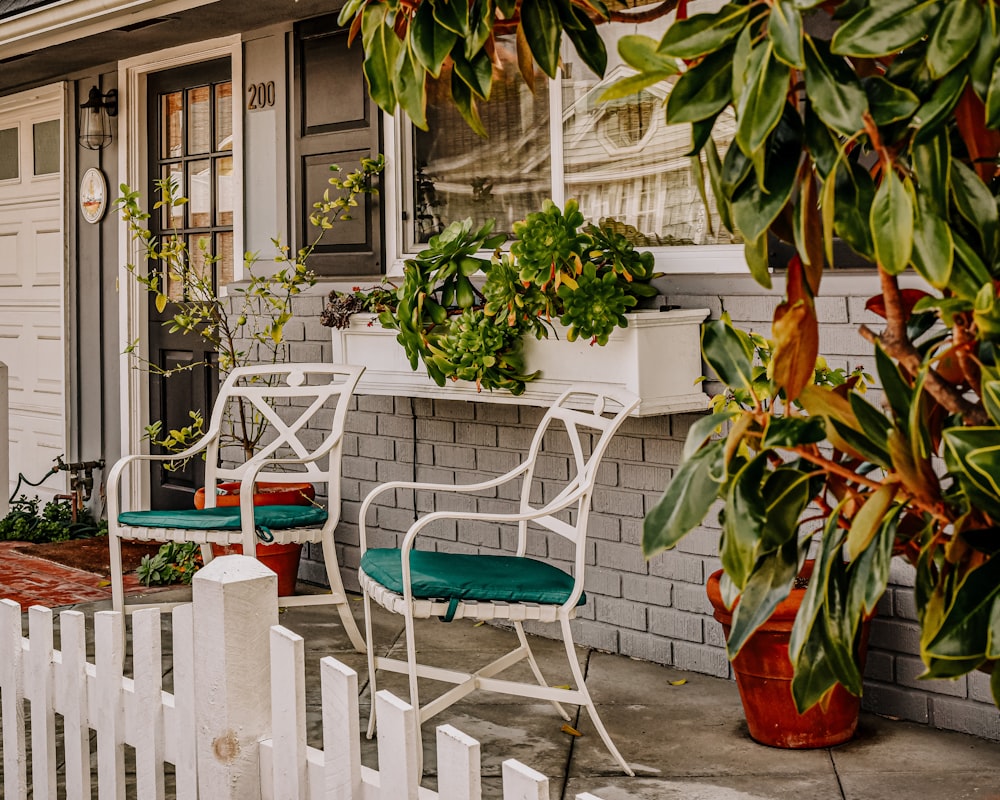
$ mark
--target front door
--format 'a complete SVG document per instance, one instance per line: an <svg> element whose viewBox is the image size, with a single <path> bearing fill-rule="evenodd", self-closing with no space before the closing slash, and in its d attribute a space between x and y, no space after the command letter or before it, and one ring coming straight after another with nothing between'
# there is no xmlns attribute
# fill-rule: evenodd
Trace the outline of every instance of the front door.
<svg viewBox="0 0 1000 800"><path fill-rule="evenodd" d="M212 279L218 288L234 280L234 202L239 195L233 170L233 125L231 61L227 58L151 74L148 81L149 137L149 194L152 199L154 179L171 178L188 204L154 211L149 224L154 234L175 234L186 239L191 267L198 270L212 269ZM218 385L216 354L194 335L169 332L169 322L178 308L169 301L162 313L157 311L150 296L149 360L170 376L150 373L150 420L159 421L164 432L190 425L190 411L199 411L207 424ZM203 483L204 465L195 459L179 470L155 465L151 480L151 498L154 508L191 508L194 490ZM175 302L184 296L180 282L165 276L166 295ZM209 265L204 256L205 249L219 260Z"/></svg>

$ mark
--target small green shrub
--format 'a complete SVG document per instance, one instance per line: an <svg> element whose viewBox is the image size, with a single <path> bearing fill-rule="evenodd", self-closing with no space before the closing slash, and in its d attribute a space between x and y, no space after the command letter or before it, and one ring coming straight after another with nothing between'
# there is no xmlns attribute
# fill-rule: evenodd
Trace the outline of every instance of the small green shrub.
<svg viewBox="0 0 1000 800"><path fill-rule="evenodd" d="M72 507L68 502L61 500L50 500L41 508L41 500L37 497L29 499L25 494L11 502L11 508L7 515L0 520L0 540L11 540L37 543L56 542L107 535L107 520L94 520L92 514L86 508L79 512L77 521L73 522Z"/></svg>
<svg viewBox="0 0 1000 800"><path fill-rule="evenodd" d="M195 572L202 566L199 545L193 542L183 543L169 542L161 546L157 554L144 556L136 572L138 578L145 586L162 585L177 583L190 584Z"/></svg>

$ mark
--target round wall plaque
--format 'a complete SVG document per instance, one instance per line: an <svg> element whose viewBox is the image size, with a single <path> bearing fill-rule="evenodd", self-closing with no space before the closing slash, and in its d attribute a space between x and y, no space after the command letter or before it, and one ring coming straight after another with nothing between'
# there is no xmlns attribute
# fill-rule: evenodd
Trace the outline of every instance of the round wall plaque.
<svg viewBox="0 0 1000 800"><path fill-rule="evenodd" d="M99 168L89 168L83 175L80 186L79 200L82 215L88 223L96 224L103 218L107 205L107 180Z"/></svg>

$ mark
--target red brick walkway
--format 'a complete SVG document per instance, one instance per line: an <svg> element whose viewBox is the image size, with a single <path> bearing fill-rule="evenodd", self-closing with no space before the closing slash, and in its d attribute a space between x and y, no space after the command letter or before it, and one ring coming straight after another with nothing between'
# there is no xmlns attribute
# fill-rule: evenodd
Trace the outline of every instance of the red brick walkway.
<svg viewBox="0 0 1000 800"><path fill-rule="evenodd" d="M32 605L39 605L51 608L110 598L111 590L107 577L79 570L49 561L20 553L14 549L21 543L3 541L0 545L0 598L13 600L26 609ZM134 575L125 575L125 593L139 590L141 585ZM143 592L151 591L142 587Z"/></svg>

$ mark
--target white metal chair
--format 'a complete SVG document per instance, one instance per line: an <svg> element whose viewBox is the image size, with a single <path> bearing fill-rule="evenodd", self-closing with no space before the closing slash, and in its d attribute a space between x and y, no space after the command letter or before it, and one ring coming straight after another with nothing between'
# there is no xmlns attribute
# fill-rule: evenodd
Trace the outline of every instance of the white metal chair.
<svg viewBox="0 0 1000 800"><path fill-rule="evenodd" d="M378 487L365 498L360 515L361 565L359 575L363 592L371 694L376 692L376 670L408 674L411 705L419 710L417 727L477 689L549 701L566 721L571 719L559 703L565 702L585 707L605 745L627 775L634 775L614 744L600 718L585 683L574 648L570 622L583 602L587 523L598 467L615 432L639 401L632 393L582 386L568 389L543 416L524 462L511 472L489 481L465 485L393 482ZM378 496L398 489L434 492L480 492L518 481L520 498L515 512L505 514L438 510L422 516L409 528L399 549L367 548L367 513ZM520 644L508 653L472 673L417 663L413 619L438 617L446 621L463 618L511 620ZM453 554L414 549L417 537L427 526L443 520L499 522L517 526L516 554ZM522 626L525 621L559 622L575 688L553 688L542 675ZM376 656L373 644L372 601L405 618L406 661ZM551 442L554 436L569 440L570 479L562 486L546 480L540 502L532 502L536 462L545 442ZM570 542L574 550L572 576L552 564L527 557L529 532L533 535L558 536ZM421 706L418 693L418 677L455 684L441 696ZM523 683L494 677L521 661L526 659L537 683ZM371 738L375 730L374 702L367 735Z"/></svg>
<svg viewBox="0 0 1000 800"><path fill-rule="evenodd" d="M316 363L234 368L220 388L206 435L184 452L170 455L128 455L119 460L108 474L109 539L112 573L113 609L127 612L145 604L125 604L120 540L198 542L206 562L211 561L211 545L241 544L245 555L255 555L259 535L276 543L321 542L331 593L279 597L281 606L334 604L354 647L363 653L365 645L350 609L341 578L334 539L341 508L341 457L347 407L364 367ZM122 507L123 476L141 481L136 465L198 457L205 453L205 508L174 511L133 510ZM223 466L219 459L240 458L239 448L227 448L220 454L220 437L226 416L241 397L247 410L269 426L258 453L235 465ZM254 486L257 482L326 484L326 505L253 507ZM223 481L240 481L240 505L232 508L216 508L217 485Z"/></svg>

